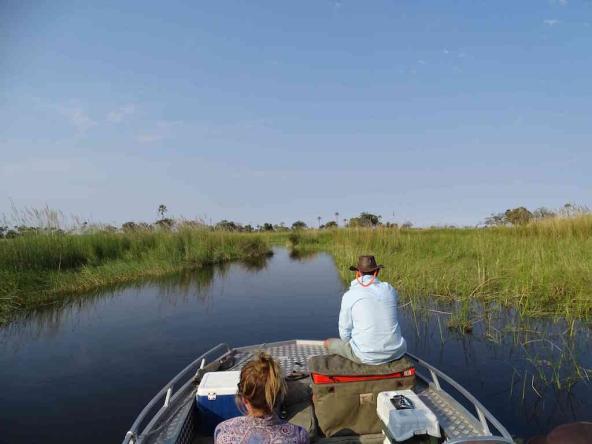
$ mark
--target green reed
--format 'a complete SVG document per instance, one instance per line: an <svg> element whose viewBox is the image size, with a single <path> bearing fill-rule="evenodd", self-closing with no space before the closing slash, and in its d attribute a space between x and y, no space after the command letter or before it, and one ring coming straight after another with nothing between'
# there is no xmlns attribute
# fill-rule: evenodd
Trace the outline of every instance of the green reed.
<svg viewBox="0 0 592 444"><path fill-rule="evenodd" d="M589 318L592 313L592 215L570 218L554 218L516 227L476 228L453 229L449 228L423 229L368 228L304 231L300 235L296 248L328 251L334 258L339 271L345 280L352 278L348 267L356 262L358 255L373 254L385 267L380 276L390 282L408 299L426 297L457 303L459 310L451 319L451 325L466 329L471 315L470 301L516 308L523 316L558 316L570 319Z"/></svg>
<svg viewBox="0 0 592 444"><path fill-rule="evenodd" d="M13 314L21 310L45 304L59 302L63 295L87 291L106 285L124 282L143 277L159 276L188 268L199 268L207 265L240 259L250 259L267 255L270 250L268 240L258 234L244 234L210 230L202 228L182 228L177 230L137 230L125 232L115 232L104 230L96 230L81 234L69 234L61 232L49 232L28 234L12 239L0 239L0 322L5 321Z"/></svg>

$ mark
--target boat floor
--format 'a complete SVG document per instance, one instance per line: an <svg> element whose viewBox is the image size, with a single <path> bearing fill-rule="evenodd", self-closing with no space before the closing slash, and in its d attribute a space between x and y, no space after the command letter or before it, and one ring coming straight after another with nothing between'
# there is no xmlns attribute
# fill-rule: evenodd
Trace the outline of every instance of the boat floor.
<svg viewBox="0 0 592 444"><path fill-rule="evenodd" d="M442 390L437 390L426 383L419 373L414 390L422 400L434 413L437 417L446 437L450 439L483 435L480 423L455 400ZM311 437L311 442L322 444L327 443L361 443L366 444L381 443L385 440L383 434L371 435L330 437L329 438L318 436L311 397L310 377L301 380L288 382L288 392L284 403L287 413L287 417L290 422L301 426L308 430ZM279 361L285 374L289 376L293 372L308 374L309 370L307 366L308 358L312 356L327 354L320 341L290 341L283 343L278 343L241 348L237 349L234 366L230 369L239 370L258 350L264 350ZM213 443L212 437L200 436L195 439L193 443Z"/></svg>

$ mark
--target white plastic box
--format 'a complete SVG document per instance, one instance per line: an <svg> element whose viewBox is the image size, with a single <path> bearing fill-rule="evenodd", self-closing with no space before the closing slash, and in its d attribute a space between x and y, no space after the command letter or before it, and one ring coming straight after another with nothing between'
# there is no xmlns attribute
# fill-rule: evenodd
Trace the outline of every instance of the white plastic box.
<svg viewBox="0 0 592 444"><path fill-rule="evenodd" d="M238 385L240 378L240 371L221 371L219 372L209 372L204 375L198 387L196 397L197 406L199 414L199 420L200 429L211 434L217 425L221 422L227 419L243 415L236 404L236 396L238 389Z"/></svg>
<svg viewBox="0 0 592 444"><path fill-rule="evenodd" d="M395 442L402 442L416 435L429 435L435 437L441 437L439 424L436 416L421 400L412 390L401 390L399 391L389 391L379 393L377 399L377 413L380 419L386 427L391 437L395 439ZM396 395L402 395L408 398L413 403L415 408L397 410L391 402L391 398Z"/></svg>

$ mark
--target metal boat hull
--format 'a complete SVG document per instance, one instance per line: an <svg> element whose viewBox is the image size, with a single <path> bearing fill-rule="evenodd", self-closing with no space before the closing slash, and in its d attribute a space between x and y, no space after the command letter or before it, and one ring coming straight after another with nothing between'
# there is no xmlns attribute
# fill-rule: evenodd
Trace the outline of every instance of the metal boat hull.
<svg viewBox="0 0 592 444"><path fill-rule="evenodd" d="M198 415L195 406L195 388L192 382L194 375L206 372L219 370L221 366L225 369L239 369L257 350L265 350L278 360L286 374L290 374L293 370L303 373L308 372L307 363L308 357L326 353L321 341L293 340L266 344L261 344L233 349L225 344L220 344L196 359L167 384L150 402L142 411L124 438L123 444L148 444L157 443L186 444L198 442L212 442L211 437L200 437L197 432ZM513 443L512 437L499 421L474 397L458 383L442 372L411 354L406 355L416 364L417 383L414 390L422 400L437 416L445 438L445 443ZM347 437L317 438L313 442L354 442L371 443L384 441L384 435L364 435ZM476 412L472 414L468 408Z"/></svg>

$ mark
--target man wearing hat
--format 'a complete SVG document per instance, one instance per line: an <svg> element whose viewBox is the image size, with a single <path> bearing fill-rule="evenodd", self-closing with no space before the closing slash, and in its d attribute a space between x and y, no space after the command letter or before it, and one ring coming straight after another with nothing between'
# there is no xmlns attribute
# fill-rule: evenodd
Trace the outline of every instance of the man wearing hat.
<svg viewBox="0 0 592 444"><path fill-rule="evenodd" d="M374 256L360 256L357 265L349 268L356 273L356 278L351 283L349 290L343 295L339 319L339 331L340 339L333 338L325 340L325 346L331 354L337 354L358 363L377 365L389 362L401 358L406 351L406 342L401 333L397 315L397 302L398 296L394 288L389 284L378 279L378 274L383 265L377 265Z"/></svg>

